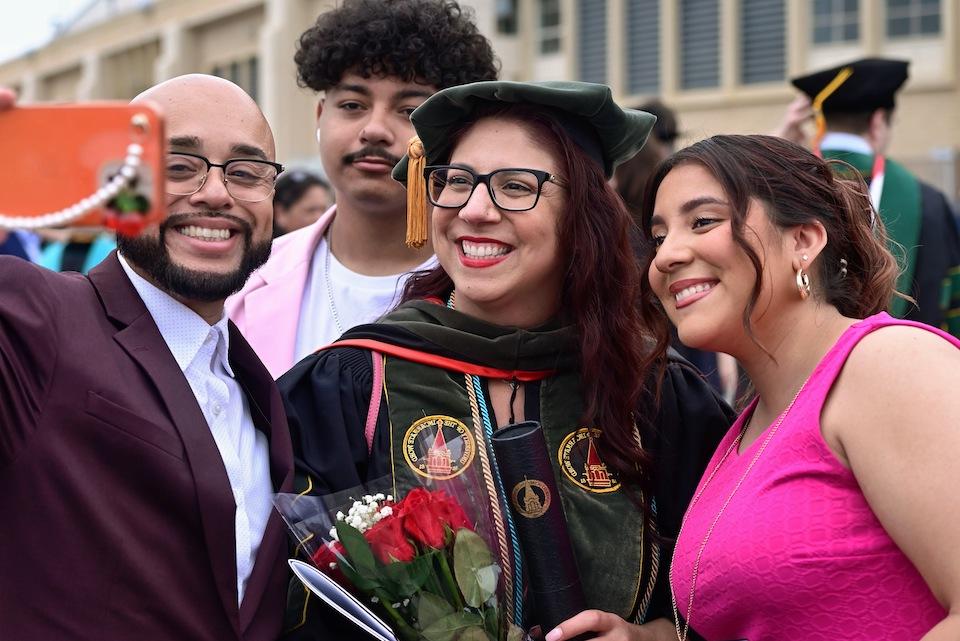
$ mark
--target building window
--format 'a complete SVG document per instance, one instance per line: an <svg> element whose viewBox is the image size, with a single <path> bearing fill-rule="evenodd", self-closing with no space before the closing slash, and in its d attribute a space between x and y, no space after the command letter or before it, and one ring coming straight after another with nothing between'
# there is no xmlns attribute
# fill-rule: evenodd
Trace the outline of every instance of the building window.
<svg viewBox="0 0 960 641"><path fill-rule="evenodd" d="M213 66L210 72L213 75L224 78L233 82L242 88L256 101L258 98L258 82L259 64L257 55L245 59L229 61L230 62Z"/></svg>
<svg viewBox="0 0 960 641"><path fill-rule="evenodd" d="M784 79L786 66L786 29L785 0L743 0L741 7L740 25L741 29L741 83L749 84L780 81Z"/></svg>
<svg viewBox="0 0 960 641"><path fill-rule="evenodd" d="M629 94L658 94L660 89L660 0L628 0L626 8L626 41L628 50L627 71L627 83Z"/></svg>
<svg viewBox="0 0 960 641"><path fill-rule="evenodd" d="M497 30L498 34L511 35L516 34L518 29L518 0L496 0L496 8Z"/></svg>
<svg viewBox="0 0 960 641"><path fill-rule="evenodd" d="M579 76L582 81L605 84L607 80L606 68L607 60L607 0L580 0L579 6L578 35L579 45L578 50Z"/></svg>
<svg viewBox="0 0 960 641"><path fill-rule="evenodd" d="M680 0L680 52L681 56L680 75L680 84L682 89L696 89L718 87L720 83L720 23L719 0Z"/></svg>
<svg viewBox="0 0 960 641"><path fill-rule="evenodd" d="M941 30L941 13L940 0L886 0L886 15L887 37L894 38L939 35Z"/></svg>
<svg viewBox="0 0 960 641"><path fill-rule="evenodd" d="M815 0L812 6L813 10L813 42L817 44L837 43L855 41L859 40L859 0Z"/></svg>
<svg viewBox="0 0 960 641"><path fill-rule="evenodd" d="M544 54L559 52L561 48L561 17L560 0L540 0L540 52Z"/></svg>

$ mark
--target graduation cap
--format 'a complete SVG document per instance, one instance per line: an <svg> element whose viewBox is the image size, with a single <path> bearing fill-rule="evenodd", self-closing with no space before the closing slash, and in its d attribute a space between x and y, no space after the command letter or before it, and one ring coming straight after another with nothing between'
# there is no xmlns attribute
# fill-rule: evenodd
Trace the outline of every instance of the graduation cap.
<svg viewBox="0 0 960 641"><path fill-rule="evenodd" d="M826 130L825 114L870 112L879 109L893 109L895 105L895 94L902 87L908 76L908 61L877 58L866 58L792 79L792 84L810 97L817 127L816 142L821 139Z"/></svg>
<svg viewBox="0 0 960 641"><path fill-rule="evenodd" d="M426 242L426 187L424 169L428 161L432 164L444 162L451 152L453 134L473 119L478 109L497 104L526 104L539 106L556 121L579 147L603 169L608 179L617 165L635 155L644 144L656 120L655 116L641 111L621 108L613 100L610 88L605 85L570 81L552 81L533 83L505 81L485 81L447 88L431 96L410 115L417 135L410 143L407 154L393 170L393 178L407 186L408 195L407 216L407 246L420 247Z"/></svg>

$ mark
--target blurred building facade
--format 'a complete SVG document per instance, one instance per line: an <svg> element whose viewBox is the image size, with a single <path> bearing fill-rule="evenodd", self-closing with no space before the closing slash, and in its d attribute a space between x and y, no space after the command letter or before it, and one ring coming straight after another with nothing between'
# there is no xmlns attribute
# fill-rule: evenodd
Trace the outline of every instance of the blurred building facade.
<svg viewBox="0 0 960 641"><path fill-rule="evenodd" d="M460 0L474 11L479 27L491 39L502 62L502 78L519 80L576 79L610 84L618 98L632 104L656 95L678 111L686 143L716 133L768 132L775 127L794 94L787 78L865 55L911 59L911 77L899 101L891 154L957 199L960 174L960 88L958 84L960 9L954 0ZM276 131L279 158L285 162L315 161L314 125L316 96L297 87L293 60L297 38L321 13L336 5L336 0L92 0L48 45L0 64L0 83L16 88L25 102L53 100L127 99L159 80L189 72L213 73L236 81L256 98Z"/></svg>

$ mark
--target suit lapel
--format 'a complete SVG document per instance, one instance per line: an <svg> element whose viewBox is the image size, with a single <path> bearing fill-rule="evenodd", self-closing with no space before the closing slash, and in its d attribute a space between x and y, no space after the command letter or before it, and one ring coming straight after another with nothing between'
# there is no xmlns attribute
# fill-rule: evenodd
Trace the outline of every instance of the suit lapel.
<svg viewBox="0 0 960 641"><path fill-rule="evenodd" d="M288 492L292 489L293 471L293 454L284 411L272 379L234 325L230 323L230 360L238 381L247 395L255 426L267 435L270 445L270 467L274 492ZM286 528L278 512L274 510L268 520L240 610L240 628L244 631L252 620L278 566L282 567L286 556Z"/></svg>
<svg viewBox="0 0 960 641"><path fill-rule="evenodd" d="M220 453L193 393L152 318L119 263L115 252L90 273L90 279L97 291L108 315L122 325L114 338L130 357L142 367L155 386L182 440L195 484L203 531L218 592L231 621L237 626L239 622L235 544L235 508L232 491Z"/></svg>

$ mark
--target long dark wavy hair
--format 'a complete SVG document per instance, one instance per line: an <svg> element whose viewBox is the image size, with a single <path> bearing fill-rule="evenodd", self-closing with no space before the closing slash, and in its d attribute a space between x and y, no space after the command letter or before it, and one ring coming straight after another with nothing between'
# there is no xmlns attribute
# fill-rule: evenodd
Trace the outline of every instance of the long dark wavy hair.
<svg viewBox="0 0 960 641"><path fill-rule="evenodd" d="M481 110L453 136L453 148L475 122L486 117L514 121L557 158L559 172L566 182L567 200L558 222L559 248L565 262L560 308L561 317L576 327L579 340L580 387L585 406L581 424L601 427L605 437L597 442L606 463L618 474L623 482L649 496L650 457L637 440L633 424L650 425L655 417L655 390L665 350L653 352L638 310L640 276L630 237L631 217L604 177L603 169L574 143L557 121L542 110L528 105L497 105ZM403 300L431 297L446 298L455 285L441 266L411 277L405 289Z"/></svg>
<svg viewBox="0 0 960 641"><path fill-rule="evenodd" d="M812 274L813 295L836 308L844 317L861 318L886 310L895 292L899 268L888 247L888 239L881 219L873 210L866 185L860 175L847 164L837 161L825 161L798 145L777 137L760 135L718 135L683 149L661 163L648 184L642 208L641 223L644 240L648 245L642 265L642 314L645 324L652 328L659 344L666 344L668 327L664 311L650 285L648 274L654 256L650 224L659 187L666 175L676 167L687 164L701 165L719 182L729 201L732 211L731 228L733 239L754 266L755 278L750 300L743 312L743 324L748 335L754 340L750 319L759 297L762 280L761 260L744 235L745 219L752 199L760 201L771 222L781 230L805 223L821 222L827 233L827 244L815 262ZM841 271L841 260L846 261L846 271Z"/></svg>

